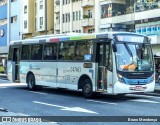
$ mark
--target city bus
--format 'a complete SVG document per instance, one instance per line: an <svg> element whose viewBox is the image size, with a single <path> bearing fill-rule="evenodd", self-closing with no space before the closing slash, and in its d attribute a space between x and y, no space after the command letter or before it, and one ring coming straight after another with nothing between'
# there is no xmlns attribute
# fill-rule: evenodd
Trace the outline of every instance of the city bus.
<svg viewBox="0 0 160 125"><path fill-rule="evenodd" d="M117 94L138 93L153 92L155 87L154 66L154 61L150 39L146 36L128 32L106 32L102 33L95 33L91 34L81 33L79 34L75 33L54 35L49 35L39 36L28 39L16 41L13 41L10 43L9 50L7 67L8 73L8 79L13 82L23 83L27 83L28 89L31 90L38 90L44 87L61 88L70 90L74 90L81 91L86 98L90 98L97 93L110 94L119 95Z"/></svg>

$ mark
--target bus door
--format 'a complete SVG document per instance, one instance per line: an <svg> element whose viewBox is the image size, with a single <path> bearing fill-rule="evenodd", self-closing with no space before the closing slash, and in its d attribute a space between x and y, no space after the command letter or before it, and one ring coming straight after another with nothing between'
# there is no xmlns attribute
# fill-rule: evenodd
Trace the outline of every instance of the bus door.
<svg viewBox="0 0 160 125"><path fill-rule="evenodd" d="M109 43L103 42L105 43L98 43L97 46L97 55L96 59L98 63L98 73L97 90L102 90L106 91L107 90L107 86L110 86L107 84L112 83L112 77L111 73L112 74L109 70L110 70L110 67L112 67L112 62L111 64L112 60L111 56L112 54L110 52L111 49L109 48L111 48Z"/></svg>
<svg viewBox="0 0 160 125"><path fill-rule="evenodd" d="M13 75L12 80L14 82L20 82L19 79L20 81L19 76L20 75L19 72L20 62L19 64L20 60L20 48L16 47L18 48L13 48L13 53L12 66L12 77Z"/></svg>

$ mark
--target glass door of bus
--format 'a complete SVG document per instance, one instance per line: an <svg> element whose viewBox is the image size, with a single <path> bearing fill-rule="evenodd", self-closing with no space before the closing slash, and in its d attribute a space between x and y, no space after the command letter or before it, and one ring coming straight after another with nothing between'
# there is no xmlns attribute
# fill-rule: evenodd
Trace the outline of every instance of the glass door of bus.
<svg viewBox="0 0 160 125"><path fill-rule="evenodd" d="M112 66L112 62L111 64L112 60L111 55L112 55L110 51L111 51L111 48L109 43L104 42L102 43L98 43L97 46L97 55L96 59L98 63L98 80L97 85L98 83L97 88L99 90L105 90L103 91L107 90L107 88L108 84L112 82L112 78L111 78L112 76L110 71Z"/></svg>
<svg viewBox="0 0 160 125"><path fill-rule="evenodd" d="M19 78L20 73L19 75L19 70L20 62L19 64L20 60L20 48L16 47L17 48L13 48L13 53L12 66L12 74L13 78L12 76L13 82L19 82L20 79Z"/></svg>

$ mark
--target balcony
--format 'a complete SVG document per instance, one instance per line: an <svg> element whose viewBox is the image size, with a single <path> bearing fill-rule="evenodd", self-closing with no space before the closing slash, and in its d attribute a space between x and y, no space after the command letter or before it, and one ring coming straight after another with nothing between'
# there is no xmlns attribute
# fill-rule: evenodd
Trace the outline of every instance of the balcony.
<svg viewBox="0 0 160 125"><path fill-rule="evenodd" d="M95 5L94 0L82 0L82 7L90 7Z"/></svg>
<svg viewBox="0 0 160 125"><path fill-rule="evenodd" d="M57 23L53 26L55 26L54 29L55 31L59 31L60 29L60 25L61 24Z"/></svg>
<svg viewBox="0 0 160 125"><path fill-rule="evenodd" d="M86 18L82 20L82 27L93 26L95 25L95 19L91 18Z"/></svg>
<svg viewBox="0 0 160 125"><path fill-rule="evenodd" d="M59 13L60 11L60 6L54 6L54 11L55 13Z"/></svg>

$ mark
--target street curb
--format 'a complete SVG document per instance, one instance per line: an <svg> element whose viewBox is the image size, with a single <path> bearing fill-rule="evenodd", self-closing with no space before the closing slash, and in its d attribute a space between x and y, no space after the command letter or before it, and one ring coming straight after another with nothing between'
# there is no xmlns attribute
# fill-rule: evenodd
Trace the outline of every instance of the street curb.
<svg viewBox="0 0 160 125"><path fill-rule="evenodd" d="M8 79L7 76L7 74L0 74L0 79Z"/></svg>

